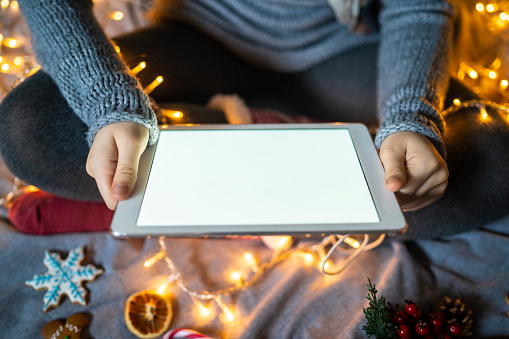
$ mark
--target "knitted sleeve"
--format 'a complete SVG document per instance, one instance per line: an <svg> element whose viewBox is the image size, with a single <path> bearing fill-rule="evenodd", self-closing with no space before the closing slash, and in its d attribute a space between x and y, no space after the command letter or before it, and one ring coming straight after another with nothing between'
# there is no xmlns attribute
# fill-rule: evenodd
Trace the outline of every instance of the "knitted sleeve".
<svg viewBox="0 0 509 339"><path fill-rule="evenodd" d="M385 0L380 15L380 35L378 90L378 111L381 115L381 125L375 141L378 148L386 137L398 131L413 131L424 135L430 139L441 155L445 158L446 152L442 138L445 122L440 114L448 84L448 66L452 35L452 22L453 8L446 1L438 0Z"/></svg>
<svg viewBox="0 0 509 339"><path fill-rule="evenodd" d="M88 127L87 140L90 146L97 132L103 127L114 122L132 121L146 126L150 132L149 144L153 144L157 139L158 133L156 116L150 106L148 98L140 86L137 79L131 76L127 67L117 54L93 15L92 8L92 1L86 0L20 0L19 5L31 33L31 42L38 61L42 67L53 79L71 108Z"/></svg>

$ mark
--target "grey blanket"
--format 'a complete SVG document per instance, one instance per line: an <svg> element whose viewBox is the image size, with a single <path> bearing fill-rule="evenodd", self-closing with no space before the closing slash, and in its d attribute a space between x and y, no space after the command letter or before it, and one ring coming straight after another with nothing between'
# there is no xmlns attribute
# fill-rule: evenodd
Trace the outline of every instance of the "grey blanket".
<svg viewBox="0 0 509 339"><path fill-rule="evenodd" d="M221 319L221 313L216 306L217 317L205 321L199 315L189 296L172 284L168 289L173 303L174 317L171 328L190 328L217 338L365 338L362 327L365 323L362 309L367 306L367 276L375 283L379 291L392 303L403 303L405 299L412 299L424 309L428 309L443 296L459 297L473 310L475 338L509 338L509 307L503 299L509 288L509 217L482 229L442 239L411 242L388 240L376 249L362 254L338 276L326 276L320 273L316 264L306 265L301 258L291 258L283 261L265 273L257 283L231 298L226 299L236 316L235 322L231 324ZM6 222L0 222L0 338L37 338L45 324L54 319L64 319L77 312L85 312L91 320L86 332L91 338L136 338L128 330L123 320L124 303L128 296L138 291L157 288L166 280L169 270L162 261L149 268L144 268L144 261L159 251L158 239L117 240L106 233L73 234L50 236L30 236L18 232ZM249 251L261 261L269 260L272 251L261 242L251 240L165 239L170 255L191 288L214 290L231 285L228 274L235 269L246 274L250 271L243 259L243 251ZM43 264L44 250L59 251L63 256L80 245L85 245L85 264L91 263L105 270L104 274L85 285L88 290L88 304L84 306L72 304L66 296L60 306L44 313L42 300L45 290L37 291L25 285L25 281L48 270ZM339 255L336 260L345 260Z"/></svg>

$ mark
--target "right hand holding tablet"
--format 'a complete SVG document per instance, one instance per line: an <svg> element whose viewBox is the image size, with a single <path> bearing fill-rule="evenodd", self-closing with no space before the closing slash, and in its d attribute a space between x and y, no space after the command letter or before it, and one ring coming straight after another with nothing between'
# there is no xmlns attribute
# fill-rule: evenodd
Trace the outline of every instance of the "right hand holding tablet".
<svg viewBox="0 0 509 339"><path fill-rule="evenodd" d="M149 133L148 129L144 126L140 124L132 122L118 122L106 126L100 129L96 135L89 153L86 166L87 173L96 180L99 190L108 208L112 210L115 209L118 201L127 199L132 193L137 177L139 160L148 143Z"/></svg>

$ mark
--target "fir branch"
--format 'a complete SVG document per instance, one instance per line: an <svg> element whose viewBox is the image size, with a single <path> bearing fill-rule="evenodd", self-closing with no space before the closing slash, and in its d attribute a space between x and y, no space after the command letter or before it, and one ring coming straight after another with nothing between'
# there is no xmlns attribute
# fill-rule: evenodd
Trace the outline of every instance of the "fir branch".
<svg viewBox="0 0 509 339"><path fill-rule="evenodd" d="M369 339L372 335L377 339L389 339L396 338L396 333L394 330L394 324L392 323L389 311L386 306L385 299L382 295L377 299L377 292L375 284L372 283L368 276L368 283L367 285L369 292L368 296L366 297L369 301L369 308L362 308L368 323L362 327Z"/></svg>

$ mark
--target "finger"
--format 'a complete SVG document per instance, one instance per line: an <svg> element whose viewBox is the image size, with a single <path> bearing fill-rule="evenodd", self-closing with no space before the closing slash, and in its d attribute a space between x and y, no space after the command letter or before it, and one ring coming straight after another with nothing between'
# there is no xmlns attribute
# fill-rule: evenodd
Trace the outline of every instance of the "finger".
<svg viewBox="0 0 509 339"><path fill-rule="evenodd" d="M385 184L387 189L393 192L397 192L406 186L407 180L405 165L405 149L397 149L393 147L389 147L381 150L380 157L385 170Z"/></svg>
<svg viewBox="0 0 509 339"><path fill-rule="evenodd" d="M108 208L112 210L116 208L117 201L111 193L111 187L116 167L116 158L111 158L111 154L116 154L116 149L113 153L106 150L99 152L95 152L95 148L91 148L87 162L87 172L95 179L100 193Z"/></svg>
<svg viewBox="0 0 509 339"><path fill-rule="evenodd" d="M134 188L136 182L140 157L146 147L143 143L135 142L128 140L126 141L117 143L118 151L118 161L116 165L116 168L112 182L110 186L112 194L117 200L125 200L130 196Z"/></svg>
<svg viewBox="0 0 509 339"><path fill-rule="evenodd" d="M419 163L413 164L407 164L407 168L408 172L407 176L408 180L407 184L403 189L398 192L398 200L401 206L406 205L419 198L425 196L436 189L438 187L443 187L444 191L448 183L448 172L447 167L439 162L432 164L432 159L424 162L430 167L427 167Z"/></svg>
<svg viewBox="0 0 509 339"><path fill-rule="evenodd" d="M415 211L427 206L433 203L442 198L444 194L447 187L447 182L444 182L438 185L437 185L428 191L423 193L424 192L418 192L403 203L399 203L403 211Z"/></svg>

